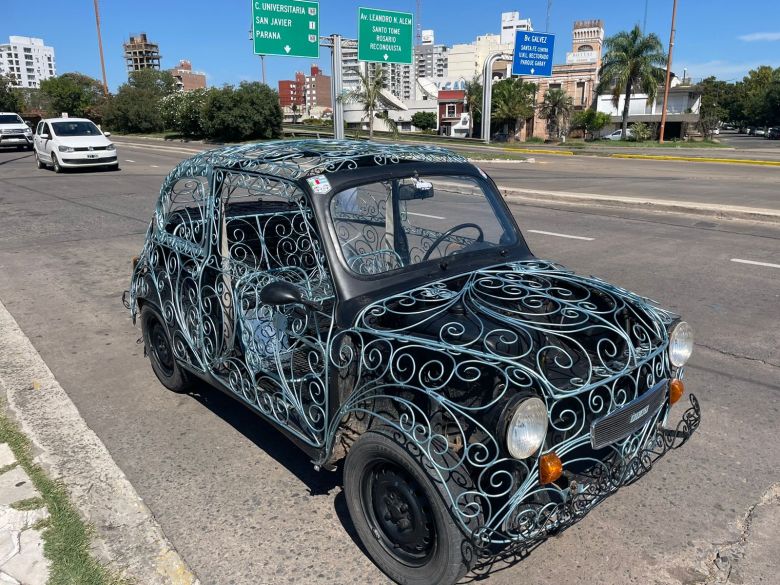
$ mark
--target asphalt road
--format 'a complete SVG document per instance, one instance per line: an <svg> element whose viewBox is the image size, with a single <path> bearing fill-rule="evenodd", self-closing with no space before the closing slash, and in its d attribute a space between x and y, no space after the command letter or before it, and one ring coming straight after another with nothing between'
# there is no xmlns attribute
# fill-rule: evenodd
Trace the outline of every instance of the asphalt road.
<svg viewBox="0 0 780 585"><path fill-rule="evenodd" d="M131 258L140 248L162 178L184 153L125 147L118 152L123 170L116 172L81 171L62 175L36 169L30 153L0 151L0 297L155 515L170 539L204 584L313 583L383 583L385 579L355 543L337 473L315 472L305 457L275 431L228 398L206 388L194 395L178 396L164 390L153 375L120 297L127 287ZM684 448L667 456L650 475L606 501L578 525L542 545L518 565L495 567L488 582L549 584L588 583L692 583L708 569L723 544L750 539L737 523L771 486L780 482L780 451L776 449L780 415L780 267L780 251L780 226L613 209L514 205L513 210L533 251L583 273L594 274L653 298L685 316L697 330L697 347L686 377L687 388L699 396L704 413L700 430ZM483 165L501 183L516 181L530 188L661 195L670 191L679 199L745 197L745 204L776 202L778 179L756 167L560 158L535 165Z"/></svg>

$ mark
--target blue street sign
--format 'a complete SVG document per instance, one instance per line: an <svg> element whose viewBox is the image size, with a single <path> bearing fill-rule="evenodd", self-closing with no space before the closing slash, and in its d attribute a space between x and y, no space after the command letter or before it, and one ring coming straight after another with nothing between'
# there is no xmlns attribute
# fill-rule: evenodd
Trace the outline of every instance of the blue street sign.
<svg viewBox="0 0 780 585"><path fill-rule="evenodd" d="M512 75L547 77L552 76L552 64L555 34L521 31L517 31L513 56Z"/></svg>

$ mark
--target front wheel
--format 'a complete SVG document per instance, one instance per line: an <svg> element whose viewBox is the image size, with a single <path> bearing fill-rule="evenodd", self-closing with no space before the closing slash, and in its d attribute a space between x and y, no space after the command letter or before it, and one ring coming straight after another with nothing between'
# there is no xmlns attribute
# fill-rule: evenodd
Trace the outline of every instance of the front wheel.
<svg viewBox="0 0 780 585"><path fill-rule="evenodd" d="M344 470L344 492L349 512L361 541L378 567L396 582L406 585L449 585L459 580L467 571L473 556L471 546L461 530L456 525L439 491L424 468L414 446L407 446L404 435L393 430L367 431L352 446L346 458Z"/></svg>
<svg viewBox="0 0 780 585"><path fill-rule="evenodd" d="M35 151L34 156L36 161L36 165L38 169L42 169L46 166L41 160L37 152L38 151Z"/></svg>
<svg viewBox="0 0 780 585"><path fill-rule="evenodd" d="M63 167L61 166L59 161L57 157L53 152L51 155L52 162L52 166L55 173L62 173L63 171Z"/></svg>
<svg viewBox="0 0 780 585"><path fill-rule="evenodd" d="M183 393L189 390L192 384L190 377L176 362L171 337L167 325L157 312L149 306L143 306L141 310L141 323L146 353L149 357L153 371L161 383L170 390L177 393Z"/></svg>

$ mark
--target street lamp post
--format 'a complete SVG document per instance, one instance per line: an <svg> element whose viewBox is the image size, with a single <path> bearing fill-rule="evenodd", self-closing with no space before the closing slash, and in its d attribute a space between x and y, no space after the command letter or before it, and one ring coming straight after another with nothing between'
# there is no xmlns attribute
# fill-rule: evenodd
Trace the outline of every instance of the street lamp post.
<svg viewBox="0 0 780 585"><path fill-rule="evenodd" d="M667 114L668 97L669 95L672 59L675 34L675 23L677 4L677 0L674 0L673 5L673 9L671 23L671 27L669 47L666 74L662 112L659 133L659 143L663 143L664 141L665 126Z"/></svg>

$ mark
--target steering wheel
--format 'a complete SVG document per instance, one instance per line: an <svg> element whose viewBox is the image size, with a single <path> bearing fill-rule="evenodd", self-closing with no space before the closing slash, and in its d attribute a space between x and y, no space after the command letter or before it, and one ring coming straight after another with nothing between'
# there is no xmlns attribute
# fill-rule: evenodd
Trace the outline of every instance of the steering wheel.
<svg viewBox="0 0 780 585"><path fill-rule="evenodd" d="M475 228L479 233L476 242L484 242L484 233L480 226L474 223L461 223L449 229L443 233L433 241L430 247L422 258L421 262L427 261L430 257L433 251L446 239L456 232L468 228Z"/></svg>

